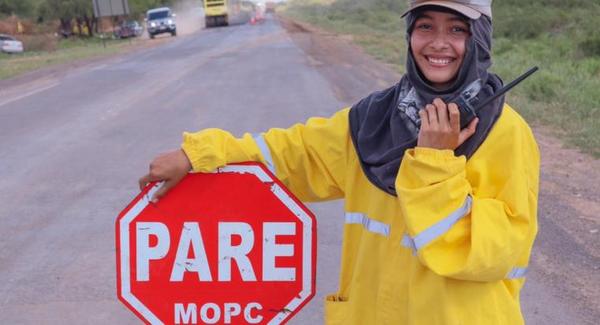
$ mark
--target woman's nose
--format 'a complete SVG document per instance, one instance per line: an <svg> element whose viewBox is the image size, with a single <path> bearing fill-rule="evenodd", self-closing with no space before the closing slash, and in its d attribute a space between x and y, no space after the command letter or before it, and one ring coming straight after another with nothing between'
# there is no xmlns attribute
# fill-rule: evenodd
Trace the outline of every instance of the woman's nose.
<svg viewBox="0 0 600 325"><path fill-rule="evenodd" d="M449 46L446 38L447 36L446 34L440 31L436 31L433 36L432 34L432 39L429 45L434 49L436 50L440 50L445 49Z"/></svg>

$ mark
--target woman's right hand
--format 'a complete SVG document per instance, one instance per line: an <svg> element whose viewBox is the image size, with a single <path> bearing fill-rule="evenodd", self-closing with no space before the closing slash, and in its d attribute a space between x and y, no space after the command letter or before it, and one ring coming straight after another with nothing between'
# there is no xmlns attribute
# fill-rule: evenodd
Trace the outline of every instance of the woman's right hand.
<svg viewBox="0 0 600 325"><path fill-rule="evenodd" d="M461 130L460 125L460 112L455 102L448 105L439 98L436 98L432 104L428 104L425 108L419 111L421 122L421 127L419 132L417 146L420 147L425 147L442 150L454 150L462 144L475 133L479 118L473 119L466 128Z"/></svg>
<svg viewBox="0 0 600 325"><path fill-rule="evenodd" d="M140 190L144 189L148 183L158 181L164 181L164 183L158 191L156 191L151 200L154 203L158 202L167 192L181 181L191 170L192 166L186 154L181 148L173 151L161 154L152 161L149 166L149 173L139 179L139 184Z"/></svg>

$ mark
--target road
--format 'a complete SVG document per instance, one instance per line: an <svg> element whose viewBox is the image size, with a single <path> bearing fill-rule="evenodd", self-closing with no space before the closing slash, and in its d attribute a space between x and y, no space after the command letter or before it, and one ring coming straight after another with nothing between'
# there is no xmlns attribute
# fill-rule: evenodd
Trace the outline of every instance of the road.
<svg viewBox="0 0 600 325"><path fill-rule="evenodd" d="M302 36L289 34L271 16L263 25L243 25L201 31L174 39L162 45L77 68L63 74L52 74L24 83L4 84L0 91L0 259L0 324L139 324L139 319L116 300L114 221L118 213L137 193L137 179L146 172L148 163L156 154L179 146L182 132L212 127L224 128L236 134L261 132L271 127L288 127L311 116L327 116L353 102L347 87L357 96L379 88L393 77L393 73L384 72L362 76L350 75L362 71L359 66L345 65L338 68L302 46ZM336 290L343 217L342 202L309 205L319 221L317 297L289 324L322 324L322 297ZM586 324L597 312L562 294L561 287L548 279L540 266L534 266L523 294L524 313L529 324ZM556 231L561 240L570 240L566 234ZM336 78L345 80L344 86L335 83ZM548 237L541 245L557 239ZM598 262L592 255L592 265Z"/></svg>

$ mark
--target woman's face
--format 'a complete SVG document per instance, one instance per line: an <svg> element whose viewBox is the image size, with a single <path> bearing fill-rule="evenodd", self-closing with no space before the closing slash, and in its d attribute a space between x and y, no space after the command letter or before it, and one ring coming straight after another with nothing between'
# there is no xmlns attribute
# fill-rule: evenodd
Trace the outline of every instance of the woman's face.
<svg viewBox="0 0 600 325"><path fill-rule="evenodd" d="M464 58L466 49L466 42L470 36L469 26L460 16L449 13L433 11L428 10L424 12L416 21L412 33L410 41L413 55L417 65L421 72L434 88L439 89L447 88L455 78L460 68Z"/></svg>

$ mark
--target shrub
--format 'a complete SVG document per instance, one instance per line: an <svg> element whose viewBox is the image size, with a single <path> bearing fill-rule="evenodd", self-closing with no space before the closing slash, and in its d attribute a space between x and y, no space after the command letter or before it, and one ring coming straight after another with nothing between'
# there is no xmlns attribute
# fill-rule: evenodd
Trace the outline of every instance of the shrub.
<svg viewBox="0 0 600 325"><path fill-rule="evenodd" d="M37 35L23 35L18 38L24 43L24 47L26 51L54 51L57 49L58 41L56 37L52 35L46 34L41 34Z"/></svg>
<svg viewBox="0 0 600 325"><path fill-rule="evenodd" d="M8 18L1 20L0 21L0 33L3 34L7 34L12 35L16 34L16 27L17 27L16 23L16 19L13 17L8 17Z"/></svg>
<svg viewBox="0 0 600 325"><path fill-rule="evenodd" d="M529 13L508 15L501 18L496 19L494 23L494 35L497 37L504 37L512 39L532 39L537 37L546 33L552 32L560 28L565 22L562 16L555 12L546 11L535 15L527 14Z"/></svg>
<svg viewBox="0 0 600 325"><path fill-rule="evenodd" d="M527 95L531 100L535 101L548 102L552 102L557 96L556 88L558 90L560 83L560 78L556 75L546 71L540 71L536 77L529 80L524 85Z"/></svg>
<svg viewBox="0 0 600 325"><path fill-rule="evenodd" d="M578 45L579 50L583 53L585 57L600 57L600 36L596 35L595 35L581 41Z"/></svg>
<svg viewBox="0 0 600 325"><path fill-rule="evenodd" d="M0 20L0 33L3 34L15 35L19 32L23 34L31 34L35 33L35 24L30 20L26 19L22 19L16 16L10 16ZM21 29L18 28L19 24Z"/></svg>

